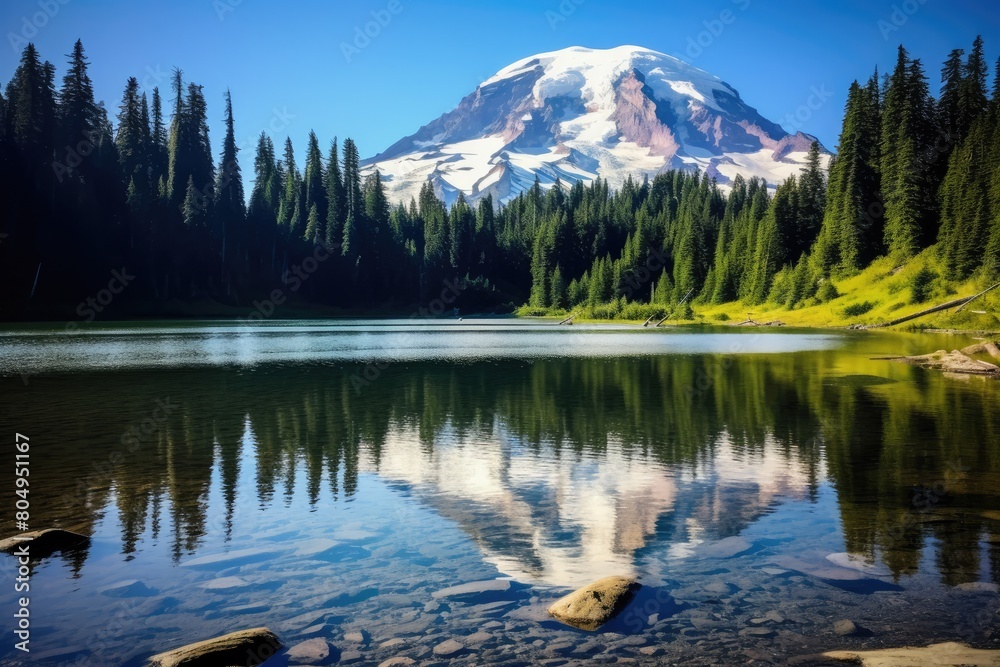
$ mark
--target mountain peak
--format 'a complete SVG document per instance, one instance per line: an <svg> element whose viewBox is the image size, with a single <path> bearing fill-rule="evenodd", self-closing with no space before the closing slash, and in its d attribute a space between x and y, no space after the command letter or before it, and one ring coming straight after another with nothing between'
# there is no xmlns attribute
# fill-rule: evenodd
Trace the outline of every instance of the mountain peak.
<svg viewBox="0 0 1000 667"><path fill-rule="evenodd" d="M500 70L460 102L459 106L365 162L369 170L379 168L392 198L408 202L429 179L440 197L450 204L460 192L473 201L488 194L504 202L531 186L536 176L545 187L559 180L565 183L603 178L616 188L629 176L651 176L668 169L702 169L725 186L739 173L746 177L761 176L773 185L800 171L812 137L799 133L792 136L742 101L737 91L719 78L674 57L638 46L625 45L604 50L575 46L524 58Z"/></svg>

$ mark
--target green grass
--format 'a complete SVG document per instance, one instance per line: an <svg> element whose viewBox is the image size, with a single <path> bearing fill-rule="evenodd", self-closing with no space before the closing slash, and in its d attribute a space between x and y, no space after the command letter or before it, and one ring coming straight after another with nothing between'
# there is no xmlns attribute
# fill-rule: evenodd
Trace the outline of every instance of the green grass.
<svg viewBox="0 0 1000 667"><path fill-rule="evenodd" d="M732 324L751 319L762 323L779 321L788 326L830 328L883 323L955 299L976 294L990 285L979 278L958 282L946 280L933 247L901 265L890 258L879 258L863 271L855 275L834 281L837 297L824 301L814 298L793 309L777 304L746 305L739 302L716 305L694 305L694 321L668 320L672 324ZM1000 288L972 303L959 314L952 309L929 315L894 328L899 330L946 329L977 331L1000 331ZM641 322L665 310L663 306L644 304L623 304L619 303L594 307L585 306L573 310L578 322L595 321ZM567 317L570 313L564 310L532 309L523 307L515 313L519 316L536 316ZM915 282L922 285L915 296L912 286ZM935 277L928 282L927 273L934 273ZM982 315L972 311L986 311Z"/></svg>

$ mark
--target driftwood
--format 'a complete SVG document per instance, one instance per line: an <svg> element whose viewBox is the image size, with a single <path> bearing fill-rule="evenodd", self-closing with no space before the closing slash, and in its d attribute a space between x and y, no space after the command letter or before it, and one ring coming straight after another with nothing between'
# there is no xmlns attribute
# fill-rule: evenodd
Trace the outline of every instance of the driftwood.
<svg viewBox="0 0 1000 667"><path fill-rule="evenodd" d="M657 315L652 315L644 322L643 326L644 328L649 326L649 325L656 316Z"/></svg>
<svg viewBox="0 0 1000 667"><path fill-rule="evenodd" d="M748 319L744 321L735 324L732 326L741 326L764 327L779 327L786 326L784 322L777 320L761 323L752 319Z"/></svg>
<svg viewBox="0 0 1000 667"><path fill-rule="evenodd" d="M657 322L654 326L654 328L658 328L660 326L679 308L685 304L694 292L693 287L678 304L674 308L666 313L662 319Z"/></svg>
<svg viewBox="0 0 1000 667"><path fill-rule="evenodd" d="M558 325L571 325L574 318L575 318L575 314L573 314L558 323Z"/></svg>
<svg viewBox="0 0 1000 667"><path fill-rule="evenodd" d="M977 294L972 296L954 300L948 302L928 309L881 324L877 324L853 327L851 328L867 329L880 328L898 325L924 316L952 308L957 307L956 313L959 312L968 304L1000 286L1000 283L998 283Z"/></svg>
<svg viewBox="0 0 1000 667"><path fill-rule="evenodd" d="M916 356L890 357L880 357L879 360L892 360L923 368L939 370L943 372L974 375L983 375L997 377L1000 373L1000 369L995 365L986 362L973 359L962 352L956 350L949 353L944 349L931 354Z"/></svg>

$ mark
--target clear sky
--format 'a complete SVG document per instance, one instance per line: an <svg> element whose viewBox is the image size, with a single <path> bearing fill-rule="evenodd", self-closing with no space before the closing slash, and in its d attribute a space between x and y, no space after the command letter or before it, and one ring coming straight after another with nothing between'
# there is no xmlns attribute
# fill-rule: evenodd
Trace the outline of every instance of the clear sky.
<svg viewBox="0 0 1000 667"><path fill-rule="evenodd" d="M186 80L203 84L209 104L212 140L218 154L222 134L223 92L232 89L239 141L272 130L278 144L291 135L301 164L308 130L315 129L325 150L333 136L355 138L363 158L371 156L450 109L483 80L515 60L537 53L576 45L603 48L632 43L677 56L730 82L750 105L786 128L815 134L828 148L836 145L847 88L854 78L866 79L877 64L883 71L892 66L899 42L924 61L936 94L942 60L952 48L968 48L977 34L983 34L991 64L1000 54L1000 20L993 0L627 0L328 0L270 2L255 0L3 0L0 17L5 42L0 48L0 83L7 84L27 35L62 74L74 40L81 38L89 56L96 94L116 114L127 77L135 75L147 90L158 84L168 101L170 68L181 67ZM252 155L243 154L244 168L250 170ZM376 18L367 28L375 37L357 38Z"/></svg>

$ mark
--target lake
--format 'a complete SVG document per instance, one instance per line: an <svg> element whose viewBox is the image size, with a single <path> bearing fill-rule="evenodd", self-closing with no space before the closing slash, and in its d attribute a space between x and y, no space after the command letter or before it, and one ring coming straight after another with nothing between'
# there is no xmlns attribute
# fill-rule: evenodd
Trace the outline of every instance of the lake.
<svg viewBox="0 0 1000 667"><path fill-rule="evenodd" d="M792 656L832 649L950 641L995 648L1000 641L1000 384L980 377L957 377L870 358L965 347L968 337L880 333L554 325L506 319L456 321L288 321L251 326L222 322L108 324L68 335L62 326L12 325L0 333L4 438L31 437L31 528L62 527L92 536L89 546L36 562L31 577L32 665L139 665L155 653L242 628L267 625L289 646L325 637L342 663L375 664L398 655L426 662L519 665L627 658L695 664L783 664ZM547 618L546 605L575 588L612 573L636 576L645 586L624 614L594 634L575 630ZM11 636L16 560L2 555L0 600L6 637ZM22 664L11 639L0 645L0 664ZM432 649L449 638L464 646L452 656L437 657ZM846 618L861 628L855 636L837 636L832 624ZM0 518L0 538L16 533L12 509ZM5 472L4 507L14 508L13 475ZM458 584L504 580L450 591Z"/></svg>

